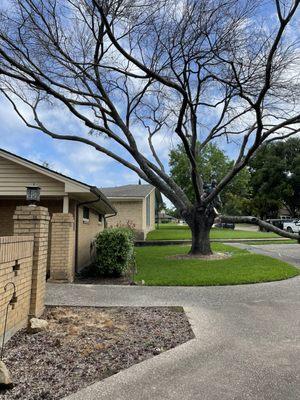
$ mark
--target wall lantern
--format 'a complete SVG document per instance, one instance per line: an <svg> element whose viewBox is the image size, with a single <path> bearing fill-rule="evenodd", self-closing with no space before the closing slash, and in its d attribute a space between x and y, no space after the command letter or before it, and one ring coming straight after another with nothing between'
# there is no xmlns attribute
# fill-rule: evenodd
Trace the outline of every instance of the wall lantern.
<svg viewBox="0 0 300 400"><path fill-rule="evenodd" d="M34 186L28 186L26 189L26 200L31 204L37 204L40 200L40 194L41 188L37 186L33 185Z"/></svg>

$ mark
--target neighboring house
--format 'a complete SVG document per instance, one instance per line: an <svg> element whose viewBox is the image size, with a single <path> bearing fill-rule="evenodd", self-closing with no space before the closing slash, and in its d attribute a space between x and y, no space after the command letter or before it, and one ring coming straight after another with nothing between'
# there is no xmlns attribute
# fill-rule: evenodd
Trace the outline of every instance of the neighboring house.
<svg viewBox="0 0 300 400"><path fill-rule="evenodd" d="M280 209L279 208L278 214L278 218L283 219L290 219L291 217L290 211L286 208L284 207Z"/></svg>
<svg viewBox="0 0 300 400"><path fill-rule="evenodd" d="M163 210L157 214L156 218L156 222L161 223L172 223L170 222L177 223L178 221L178 219L173 216L166 214L164 210Z"/></svg>
<svg viewBox="0 0 300 400"><path fill-rule="evenodd" d="M69 240L64 240L65 243L69 242L67 251L70 262L70 271L78 271L89 264L91 260L91 244L96 234L104 229L105 217L117 214L116 210L102 192L97 188L73 179L4 150L0 149L0 236L13 235L13 216L16 206L27 205L26 196L26 187L36 185L41 188L41 197L38 205L47 207L51 218L54 213L60 213L59 217L63 220L63 214L70 214L66 218L72 226ZM51 250L51 233L49 246ZM49 256L49 269L51 268ZM62 243L60 247L65 245Z"/></svg>
<svg viewBox="0 0 300 400"><path fill-rule="evenodd" d="M108 188L101 188L102 191L117 210L117 215L107 220L109 226L132 226L136 230L138 239L145 239L148 232L155 229L155 224L156 210L158 209L158 205L162 202L161 194L154 186L147 184L143 185L140 184L136 185L130 185Z"/></svg>

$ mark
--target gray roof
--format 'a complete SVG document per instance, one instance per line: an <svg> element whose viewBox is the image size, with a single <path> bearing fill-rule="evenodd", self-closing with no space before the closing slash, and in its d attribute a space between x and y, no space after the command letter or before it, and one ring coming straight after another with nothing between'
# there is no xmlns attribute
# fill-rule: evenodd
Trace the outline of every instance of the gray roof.
<svg viewBox="0 0 300 400"><path fill-rule="evenodd" d="M178 220L177 219L177 218L168 214L167 214L160 212L158 214L159 218L163 218L161 219L165 218Z"/></svg>
<svg viewBox="0 0 300 400"><path fill-rule="evenodd" d="M115 187L105 188L101 188L102 194L103 192L106 197L111 198L124 197L124 198L128 197L130 198L135 197L139 197L143 198L150 194L153 190L154 186L147 184L142 185L136 184L138 185L130 184L132 185L127 185Z"/></svg>

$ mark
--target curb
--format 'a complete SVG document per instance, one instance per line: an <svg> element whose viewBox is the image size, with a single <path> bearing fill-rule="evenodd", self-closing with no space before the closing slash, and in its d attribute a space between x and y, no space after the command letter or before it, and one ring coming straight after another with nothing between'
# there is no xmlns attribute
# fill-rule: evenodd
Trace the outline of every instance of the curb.
<svg viewBox="0 0 300 400"><path fill-rule="evenodd" d="M192 244L192 240L151 240L147 241L137 240L139 241L135 241L135 247L154 246L180 245L188 245ZM255 242L259 243L260 242L288 241L291 239L285 238L272 238L240 239L229 239L223 238L225 239L211 239L211 242L230 243L240 243Z"/></svg>

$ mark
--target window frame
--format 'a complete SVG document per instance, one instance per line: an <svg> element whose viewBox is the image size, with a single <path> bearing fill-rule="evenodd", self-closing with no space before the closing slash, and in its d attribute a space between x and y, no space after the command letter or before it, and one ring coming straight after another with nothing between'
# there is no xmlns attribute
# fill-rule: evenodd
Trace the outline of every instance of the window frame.
<svg viewBox="0 0 300 400"><path fill-rule="evenodd" d="M90 220L90 209L88 207L84 206L83 207L82 215L83 217L83 221L84 223L88 223ZM85 216L85 213L87 212L88 217Z"/></svg>

